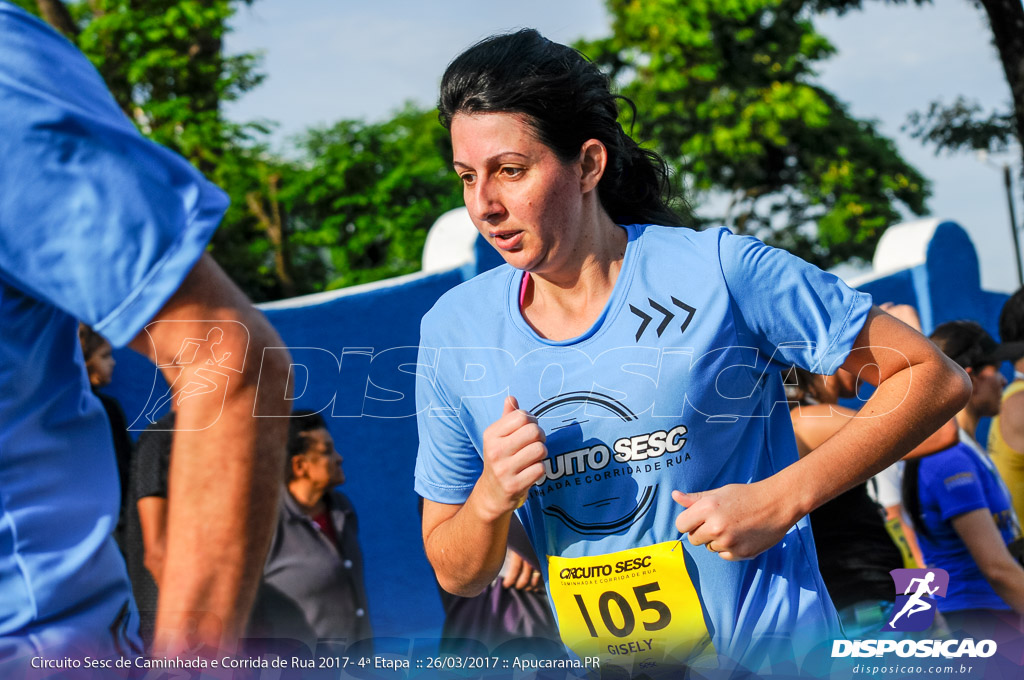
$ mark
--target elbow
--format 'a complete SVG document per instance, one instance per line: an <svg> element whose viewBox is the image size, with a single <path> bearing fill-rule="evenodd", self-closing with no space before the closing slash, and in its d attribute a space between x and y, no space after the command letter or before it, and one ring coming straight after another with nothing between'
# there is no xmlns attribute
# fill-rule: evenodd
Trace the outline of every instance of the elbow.
<svg viewBox="0 0 1024 680"><path fill-rule="evenodd" d="M460 564L453 564L448 560L444 560L444 551L436 552L431 549L429 538L425 543L428 560L434 571L435 577L440 587L446 592L460 597L471 598L481 594L497 573L488 574L482 565Z"/></svg>
<svg viewBox="0 0 1024 680"><path fill-rule="evenodd" d="M262 314L255 312L251 321L247 324L250 330L251 338L248 350L252 358L243 369L243 374L238 382L239 393L250 399L255 391L255 403L254 414L261 416L285 416L291 413L292 394L289 373L293 364L291 354L279 336Z"/></svg>
<svg viewBox="0 0 1024 680"><path fill-rule="evenodd" d="M470 582L462 579L452 578L450 576L435 572L438 582L442 589L449 593L460 597L467 598L475 597L481 594L490 582L490 580L480 583Z"/></svg>
<svg viewBox="0 0 1024 680"><path fill-rule="evenodd" d="M943 362L942 383L943 388L938 392L943 396L942 403L948 412L947 417L951 417L966 407L970 399L973 387L969 376L962 368L941 354Z"/></svg>
<svg viewBox="0 0 1024 680"><path fill-rule="evenodd" d="M252 368L248 376L249 380L258 384L261 396L265 391L270 395L279 395L283 397L282 401L289 401L292 397L288 378L292 365L292 360L289 350L281 344L276 346L265 345L256 349L260 352L260 362L253 362Z"/></svg>
<svg viewBox="0 0 1024 680"><path fill-rule="evenodd" d="M957 388L955 394L954 400L957 406L957 412L966 407L971 397L973 388L970 378L966 372L958 366L955 366Z"/></svg>

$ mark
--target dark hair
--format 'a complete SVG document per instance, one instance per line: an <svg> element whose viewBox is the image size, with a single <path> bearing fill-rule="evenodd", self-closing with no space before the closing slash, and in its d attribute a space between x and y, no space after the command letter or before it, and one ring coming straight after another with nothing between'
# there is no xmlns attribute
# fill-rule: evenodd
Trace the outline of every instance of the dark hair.
<svg viewBox="0 0 1024 680"><path fill-rule="evenodd" d="M999 360L995 356L1000 345L975 321L957 320L938 325L929 337L946 355L964 369L971 368L977 369L994 363L998 364Z"/></svg>
<svg viewBox="0 0 1024 680"><path fill-rule="evenodd" d="M1005 303L1000 314L998 330L1002 343L1024 341L1024 287L1012 294Z"/></svg>
<svg viewBox="0 0 1024 680"><path fill-rule="evenodd" d="M83 353L84 360L88 361L93 354L105 345L110 344L106 339L84 323L79 324L78 334Z"/></svg>
<svg viewBox="0 0 1024 680"><path fill-rule="evenodd" d="M534 29L524 29L513 33L491 36L469 48L449 64L442 79L438 106L440 122L449 130L454 115L493 112L523 114L539 140L551 149L563 163L578 159L583 143L589 139L600 140L608 150L608 164L597 188L601 204L613 221L622 224L645 223L682 227L682 220L668 205L671 195L667 163L656 153L642 148L624 132L617 121L618 111L617 100L623 100L636 113L636 107L629 99L610 92L608 77L578 51L546 39Z"/></svg>
<svg viewBox="0 0 1024 680"><path fill-rule="evenodd" d="M291 480L291 459L295 456L304 454L309 446L309 442L306 436L309 432L320 429L328 429L325 421L321 415L308 410L299 410L293 412L289 420L289 428L286 448L287 454L285 464L286 480Z"/></svg>

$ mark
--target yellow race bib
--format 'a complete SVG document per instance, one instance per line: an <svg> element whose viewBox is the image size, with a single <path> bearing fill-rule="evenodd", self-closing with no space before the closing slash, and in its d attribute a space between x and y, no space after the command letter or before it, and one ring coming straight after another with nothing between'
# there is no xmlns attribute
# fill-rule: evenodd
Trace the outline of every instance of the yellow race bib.
<svg viewBox="0 0 1024 680"><path fill-rule="evenodd" d="M699 599L685 566L683 549L678 540L608 554L575 558L548 556L548 583L563 643L581 657L599 657L602 664L609 663L640 671L665 663L677 665L714 652Z"/></svg>

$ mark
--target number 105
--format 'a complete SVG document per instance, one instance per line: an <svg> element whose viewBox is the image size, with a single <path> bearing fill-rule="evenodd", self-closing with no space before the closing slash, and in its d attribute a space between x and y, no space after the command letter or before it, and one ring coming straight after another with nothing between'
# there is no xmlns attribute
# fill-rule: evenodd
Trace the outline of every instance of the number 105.
<svg viewBox="0 0 1024 680"><path fill-rule="evenodd" d="M622 638L632 634L636 626L637 615L627 597L614 590L602 592L598 599L598 611L605 628L614 636ZM670 625L672 615L670 610L664 602L654 599L649 599L648 595L660 590L660 585L656 582L636 586L632 589L640 614L647 611L655 612L657 616L653 621L640 621L646 631L658 631ZM582 594L573 594L577 604L592 637L598 637L598 633ZM618 610L618 616L614 618L611 611L613 604ZM622 625L617 625L615 618L622 618Z"/></svg>

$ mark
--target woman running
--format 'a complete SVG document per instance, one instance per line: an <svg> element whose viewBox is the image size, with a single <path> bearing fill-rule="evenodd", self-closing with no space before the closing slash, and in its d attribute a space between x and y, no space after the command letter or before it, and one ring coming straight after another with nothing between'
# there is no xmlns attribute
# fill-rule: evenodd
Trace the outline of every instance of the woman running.
<svg viewBox="0 0 1024 680"><path fill-rule="evenodd" d="M423 319L417 386L420 437L415 489L425 498L423 532L426 552L444 589L468 597L489 584L503 563L513 513L519 518L539 559L563 640L577 654L648 674L718 655L720 664L760 668L771 649L794 658L840 634L838 619L818 571L806 513L892 463L956 412L970 392L964 374L922 337L872 306L870 298L790 254L720 229L698 232L684 228L665 202L666 164L623 132L607 78L578 52L527 30L487 38L452 61L442 80L439 117L452 134L455 170L463 181L465 202L474 224L507 262L444 295ZM879 386L858 417L806 458L798 459L779 372L792 363L825 374L841 366Z"/></svg>

